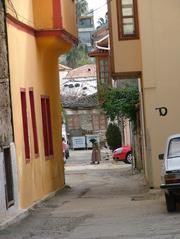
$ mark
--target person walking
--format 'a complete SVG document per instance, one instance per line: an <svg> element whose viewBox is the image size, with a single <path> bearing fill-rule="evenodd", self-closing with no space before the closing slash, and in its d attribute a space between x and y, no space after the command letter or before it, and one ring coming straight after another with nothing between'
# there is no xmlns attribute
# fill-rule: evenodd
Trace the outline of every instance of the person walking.
<svg viewBox="0 0 180 239"><path fill-rule="evenodd" d="M92 144L92 151L91 160L91 164L95 164L95 163L99 164L101 159L101 157L99 145L97 141L95 140L97 139L93 139L91 140Z"/></svg>
<svg viewBox="0 0 180 239"><path fill-rule="evenodd" d="M67 159L69 155L67 155L67 152L69 148L66 142L64 136L62 139L62 147L63 153L64 163L66 163L66 159Z"/></svg>

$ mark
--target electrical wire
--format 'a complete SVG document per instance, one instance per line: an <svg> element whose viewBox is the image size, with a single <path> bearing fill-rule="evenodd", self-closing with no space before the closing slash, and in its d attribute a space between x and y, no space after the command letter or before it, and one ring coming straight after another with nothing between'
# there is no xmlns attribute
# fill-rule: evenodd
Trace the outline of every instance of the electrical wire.
<svg viewBox="0 0 180 239"><path fill-rule="evenodd" d="M12 9L11 9L14 13L17 19L18 19L18 15L13 3L12 2L11 0L8 0L8 2L10 5Z"/></svg>
<svg viewBox="0 0 180 239"><path fill-rule="evenodd" d="M16 10L16 14L14 15L16 15L16 19L19 20L21 20L18 18L20 18L26 21L26 23L33 24L34 24L34 22L26 18L20 14L19 14ZM6 7L7 10L8 8L11 12L12 10L10 7ZM15 12L13 11L14 12L15 14Z"/></svg>
<svg viewBox="0 0 180 239"><path fill-rule="evenodd" d="M109 4L107 3L111 1L112 0L107 0L104 4L99 7L95 9L93 9L87 12L86 15L89 15L97 11L102 8L106 5ZM84 1L85 0L81 0L77 1L77 3L80 3Z"/></svg>
<svg viewBox="0 0 180 239"><path fill-rule="evenodd" d="M9 3L11 7L6 6L8 7L6 8L14 12L15 15L18 20L18 16L19 17L25 20L27 23L34 24L34 22L24 17L20 14L18 13L14 6L14 5L11 0L8 0ZM86 15L89 15L97 11L102 8L106 5L107 5L107 3L113 1L111 0L107 0L105 4L104 2L104 4L97 8L89 11L89 12L86 13ZM78 2L78 3L83 1L84 0L80 0L76 2Z"/></svg>
<svg viewBox="0 0 180 239"><path fill-rule="evenodd" d="M99 7L88 12L87 15L89 15L97 11L102 8L106 5L108 4L106 3L104 4Z"/></svg>

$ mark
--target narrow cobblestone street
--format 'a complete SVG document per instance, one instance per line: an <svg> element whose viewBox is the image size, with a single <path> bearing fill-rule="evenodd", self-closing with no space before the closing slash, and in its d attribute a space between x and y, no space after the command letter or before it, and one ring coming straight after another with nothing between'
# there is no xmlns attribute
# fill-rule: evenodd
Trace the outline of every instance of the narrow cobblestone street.
<svg viewBox="0 0 180 239"><path fill-rule="evenodd" d="M40 204L30 211L30 215L18 224L11 226L0 232L0 239L57 239L61 238L66 239L109 239L132 238L137 239L142 238L165 239L180 238L180 229L179 225L180 217L180 209L176 213L168 214L166 210L164 199L159 190L148 190L144 182L142 175L138 174L132 175L131 166L120 162L116 163L111 160L102 160L100 165L90 165L90 157L91 151L72 151L65 167L66 183L66 187L54 197Z"/></svg>

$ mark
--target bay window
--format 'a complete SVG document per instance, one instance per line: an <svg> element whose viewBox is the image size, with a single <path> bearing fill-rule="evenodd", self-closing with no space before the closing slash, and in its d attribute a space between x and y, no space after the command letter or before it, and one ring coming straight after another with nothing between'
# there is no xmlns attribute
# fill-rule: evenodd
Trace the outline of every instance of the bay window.
<svg viewBox="0 0 180 239"><path fill-rule="evenodd" d="M118 19L119 35L119 40L133 39L137 39L139 37L138 26L137 6L137 0L117 0Z"/></svg>

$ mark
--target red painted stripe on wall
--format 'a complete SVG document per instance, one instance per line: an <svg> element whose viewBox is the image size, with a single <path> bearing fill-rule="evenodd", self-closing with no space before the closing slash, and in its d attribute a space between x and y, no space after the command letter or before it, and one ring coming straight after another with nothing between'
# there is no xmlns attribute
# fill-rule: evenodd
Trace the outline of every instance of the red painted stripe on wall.
<svg viewBox="0 0 180 239"><path fill-rule="evenodd" d="M31 27L24 23L23 23L15 18L9 14L7 14L7 23L8 23L20 30L25 32L31 35L35 36L35 29Z"/></svg>
<svg viewBox="0 0 180 239"><path fill-rule="evenodd" d="M61 0L53 0L53 25L55 29L61 29L62 27L62 19L61 4Z"/></svg>
<svg viewBox="0 0 180 239"><path fill-rule="evenodd" d="M22 90L21 88L20 94L21 98L21 102L22 116L23 132L24 139L24 143L25 155L26 161L27 163L30 159L30 150L29 141L28 124L27 111L26 94L25 90Z"/></svg>
<svg viewBox="0 0 180 239"><path fill-rule="evenodd" d="M34 146L34 151L35 155L39 155L38 137L37 132L36 116L35 107L34 97L34 93L33 89L30 89L29 92L30 107L31 111L32 126L33 130Z"/></svg>
<svg viewBox="0 0 180 239"><path fill-rule="evenodd" d="M26 24L21 22L9 14L7 14L7 20L8 24L9 24L15 27L15 28L27 33L28 34L29 34L36 37L42 37L53 36L62 37L63 39L71 44L75 45L78 43L78 39L71 34L65 30L63 28L59 29L58 28L49 30L45 29L37 30L30 26ZM62 20L60 24L61 26L62 22Z"/></svg>

